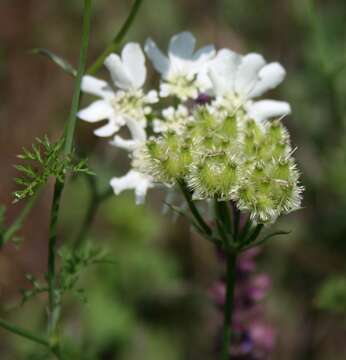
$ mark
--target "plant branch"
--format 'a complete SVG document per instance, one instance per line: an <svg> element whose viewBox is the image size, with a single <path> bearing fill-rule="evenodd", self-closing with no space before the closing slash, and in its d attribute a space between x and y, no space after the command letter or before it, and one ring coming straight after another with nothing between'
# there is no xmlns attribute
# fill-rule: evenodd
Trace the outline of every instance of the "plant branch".
<svg viewBox="0 0 346 360"><path fill-rule="evenodd" d="M191 197L191 196L190 192L186 189L185 185L183 182L179 182L179 185L182 192L189 207L192 214L197 222L205 232L208 236L212 235L212 231L211 229L204 220L194 203Z"/></svg>
<svg viewBox="0 0 346 360"><path fill-rule="evenodd" d="M15 325L0 319L0 327L1 327L14 334L20 336L37 343L44 346L49 347L49 343L47 339L44 338L34 334L30 331L21 328Z"/></svg>
<svg viewBox="0 0 346 360"><path fill-rule="evenodd" d="M13 237L22 226L25 220L29 214L35 203L37 199L38 195L37 193L29 199L23 208L18 216L13 222L7 229L4 233L2 239L1 238L0 248L13 238Z"/></svg>
<svg viewBox="0 0 346 360"><path fill-rule="evenodd" d="M121 45L124 38L131 27L135 19L143 0L134 0L133 4L129 14L119 31L109 45L105 50L96 60L90 67L87 72L92 75L96 73L102 66L107 56L113 52L117 51Z"/></svg>
<svg viewBox="0 0 346 360"><path fill-rule="evenodd" d="M236 280L236 253L232 253L227 255L227 259L226 290L226 301L224 309L224 319L223 334L222 347L221 360L228 360L231 358L230 351L232 332L232 317L234 301L234 292Z"/></svg>
<svg viewBox="0 0 346 360"><path fill-rule="evenodd" d="M99 192L94 181L92 180L89 181L91 190L90 193L90 198L87 210L84 218L79 232L74 243L75 251L83 244L90 229L94 220L98 210L101 204L113 194L112 188L108 188L102 192Z"/></svg>

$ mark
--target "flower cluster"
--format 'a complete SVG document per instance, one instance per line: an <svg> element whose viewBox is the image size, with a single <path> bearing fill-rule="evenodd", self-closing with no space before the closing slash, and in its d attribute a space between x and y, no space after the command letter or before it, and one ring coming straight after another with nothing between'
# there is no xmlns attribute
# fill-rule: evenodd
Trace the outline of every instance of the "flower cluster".
<svg viewBox="0 0 346 360"><path fill-rule="evenodd" d="M270 278L266 273L256 273L256 258L259 252L258 248L254 248L247 251L240 256L237 262L236 272L237 278L234 303L234 311L232 324L233 334L232 344L230 344L230 355L232 359L244 360L249 359L257 360L267 359L274 349L275 343L275 329L265 320L263 306L261 302L266 296L270 286ZM220 280L212 288L210 292L212 298L217 306L221 309L224 307L226 298L226 287L224 281ZM219 348L219 338L218 340L217 348Z"/></svg>
<svg viewBox="0 0 346 360"><path fill-rule="evenodd" d="M148 189L158 182L170 186L183 183L193 194L193 199L216 199L222 201L232 200L240 210L249 212L253 221L260 223L274 222L279 215L293 211L300 207L302 188L299 184L299 178L288 133L281 121L291 110L288 103L274 100L253 100L282 82L285 76L285 69L278 63L267 63L261 55L253 53L243 56L227 49L216 51L213 46L207 46L195 51L196 40L190 32L183 32L172 37L166 57L151 39L147 40L144 48L155 69L161 74L160 91L151 90L147 94L143 89L146 76L145 57L139 45L131 42L125 46L120 57L115 54L110 55L105 62L113 81L112 85L89 76L83 78L82 90L102 98L78 113L81 119L91 122L107 119L107 124L95 131L96 136L113 137L111 144L129 151L132 159L132 168L125 177L111 179L111 184L116 194L126 189L135 189L137 203L143 202ZM122 126L127 126L131 134L131 139L125 139L116 134Z"/></svg>

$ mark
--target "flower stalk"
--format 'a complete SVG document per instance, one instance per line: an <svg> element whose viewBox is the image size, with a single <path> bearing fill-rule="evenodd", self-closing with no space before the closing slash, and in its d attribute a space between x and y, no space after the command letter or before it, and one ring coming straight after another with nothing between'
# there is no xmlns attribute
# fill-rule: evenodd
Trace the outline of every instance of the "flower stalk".
<svg viewBox="0 0 346 360"><path fill-rule="evenodd" d="M127 33L131 27L135 19L140 7L144 0L134 0L131 10L127 18L113 40L109 45L104 51L90 67L87 72L91 75L93 75L102 67L107 56L113 52L116 52L121 44Z"/></svg>
<svg viewBox="0 0 346 360"><path fill-rule="evenodd" d="M226 301L224 309L224 321L223 332L222 347L221 360L228 360L232 357L230 355L230 351L232 332L232 318L234 302L234 292L236 281L236 261L237 257L235 253L227 254L227 259L226 290Z"/></svg>
<svg viewBox="0 0 346 360"><path fill-rule="evenodd" d="M22 337L44 346L49 347L49 343L48 340L38 335L32 333L32 332L19 327L4 320L0 319L0 327L1 327L14 334Z"/></svg>
<svg viewBox="0 0 346 360"><path fill-rule="evenodd" d="M64 181L56 179L53 198L50 221L50 225L48 249L48 272L47 276L48 280L49 305L48 332L50 346L53 353L60 359L60 343L58 327L59 322L61 302L58 282L57 277L56 261L57 253L57 229L62 192L64 188ZM82 77L85 70L86 58L89 40L91 12L92 0L84 0L83 28L82 41L78 70L74 90L72 103L69 117L65 132L65 140L63 152L66 156L70 155L73 144L73 140L76 124L76 115L79 104L80 92Z"/></svg>

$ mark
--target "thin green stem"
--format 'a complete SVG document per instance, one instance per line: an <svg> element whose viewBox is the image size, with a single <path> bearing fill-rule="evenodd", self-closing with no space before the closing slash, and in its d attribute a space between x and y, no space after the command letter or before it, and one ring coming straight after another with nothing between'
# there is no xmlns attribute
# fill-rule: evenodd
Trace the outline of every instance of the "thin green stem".
<svg viewBox="0 0 346 360"><path fill-rule="evenodd" d="M2 239L1 240L0 247L2 246L12 239L13 237L22 226L26 218L30 212L34 205L38 197L38 193L37 193L31 197L27 202L16 219L14 221L8 228L3 235Z"/></svg>
<svg viewBox="0 0 346 360"><path fill-rule="evenodd" d="M242 243L248 234L252 226L252 224L251 215L249 214L246 221L245 225L242 227L241 232L239 236L239 243Z"/></svg>
<svg viewBox="0 0 346 360"><path fill-rule="evenodd" d="M232 203L233 217L233 234L235 242L239 241L238 240L240 224L240 212L239 210L234 203Z"/></svg>
<svg viewBox="0 0 346 360"><path fill-rule="evenodd" d="M214 202L215 206L215 211L218 218L220 218L221 221L224 225L224 227L230 235L233 233L232 224L232 218L229 210L228 203L229 202L222 201L218 201L216 198Z"/></svg>
<svg viewBox="0 0 346 360"><path fill-rule="evenodd" d="M188 205L191 212L197 222L203 230L208 236L212 235L212 231L211 229L204 220L200 213L199 212L192 199L190 193L186 188L185 184L179 181L179 185L182 192Z"/></svg>
<svg viewBox="0 0 346 360"><path fill-rule="evenodd" d="M88 207L80 229L80 230L74 243L75 250L81 247L85 240L90 229L92 225L98 210L103 201L104 201L108 198L113 194L113 190L110 188L102 193L98 193L92 190Z"/></svg>
<svg viewBox="0 0 346 360"><path fill-rule="evenodd" d="M64 155L69 155L71 152L73 144L73 139L76 125L77 113L79 105L80 96L81 90L80 92L82 78L85 71L87 53L89 42L90 25L92 0L85 0L84 3L83 28L82 43L80 52L79 63L75 84L73 95L71 108L66 128L66 135L64 147Z"/></svg>
<svg viewBox="0 0 346 360"><path fill-rule="evenodd" d="M49 241L48 246L48 271L47 275L49 300L49 310L48 329L50 340L52 344L52 348L57 348L59 344L59 340L57 332L57 328L60 312L60 298L57 286L56 261L57 249L57 228L61 197L64 185L65 184L56 179L56 181L53 198L53 202L51 212Z"/></svg>
<svg viewBox="0 0 346 360"><path fill-rule="evenodd" d="M48 328L51 350L60 359L60 343L58 331L58 326L60 314L60 298L57 280L56 262L57 252L57 229L61 199L64 186L64 182L57 179L55 184L50 221L50 231L48 247L48 274L47 274L49 289L49 309ZM92 0L84 0L83 29L82 42L80 54L78 70L76 78L71 108L69 117L65 132L65 142L63 151L66 156L71 154L76 123L76 115L79 104L80 90L82 77L85 70L86 57L88 46L90 29L91 9Z"/></svg>
<svg viewBox="0 0 346 360"><path fill-rule="evenodd" d="M224 309L224 317L223 336L222 345L221 360L229 360L231 357L230 352L232 332L232 318L234 302L234 292L236 280L236 258L237 258L235 253L227 254L227 258L226 291L226 301Z"/></svg>
<svg viewBox="0 0 346 360"><path fill-rule="evenodd" d="M263 224L257 224L252 233L247 237L249 238L244 239L243 243L240 245L243 247L247 247L247 245L252 244L258 237L262 230L264 226Z"/></svg>
<svg viewBox="0 0 346 360"><path fill-rule="evenodd" d="M107 48L105 50L96 60L90 67L87 72L92 75L96 73L102 66L107 56L113 52L118 51L127 33L131 27L135 19L143 0L134 0L132 7L128 16L121 28Z"/></svg>
<svg viewBox="0 0 346 360"><path fill-rule="evenodd" d="M44 346L49 347L49 343L47 339L44 338L34 334L30 331L21 328L15 325L1 319L0 320L0 327L1 327L14 334L25 338L39 344Z"/></svg>

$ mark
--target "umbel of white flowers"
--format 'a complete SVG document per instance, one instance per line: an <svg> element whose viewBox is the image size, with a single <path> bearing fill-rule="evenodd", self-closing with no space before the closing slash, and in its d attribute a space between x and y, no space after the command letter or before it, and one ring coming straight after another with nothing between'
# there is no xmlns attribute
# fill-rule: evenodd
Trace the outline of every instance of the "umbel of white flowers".
<svg viewBox="0 0 346 360"><path fill-rule="evenodd" d="M281 83L286 75L284 68L277 62L267 64L261 55L253 53L243 56L228 49L215 50L214 46L207 46L195 51L196 40L190 32L183 32L172 37L168 49L168 55L163 54L152 40L147 40L145 50L155 69L161 74L160 91L151 90L147 93L142 89L146 78L145 57L139 45L131 42L125 46L120 57L114 53L106 59L105 65L111 73L112 85L90 76L85 76L82 83L82 90L101 98L79 112L78 117L89 122L107 120L107 124L94 131L97 136L107 137L112 136L111 144L129 151L132 168L125 176L110 180L116 195L127 189L134 189L137 203L143 202L148 189L159 183L172 187L178 183L186 185L193 194L194 199L205 199L232 200L240 210L250 212L252 219L259 223L273 222L280 215L300 208L302 188L299 184L299 173L296 168L288 132L280 120L291 112L290 105L286 102L270 100L254 100ZM125 139L116 134L123 125L128 127L131 138Z"/></svg>

